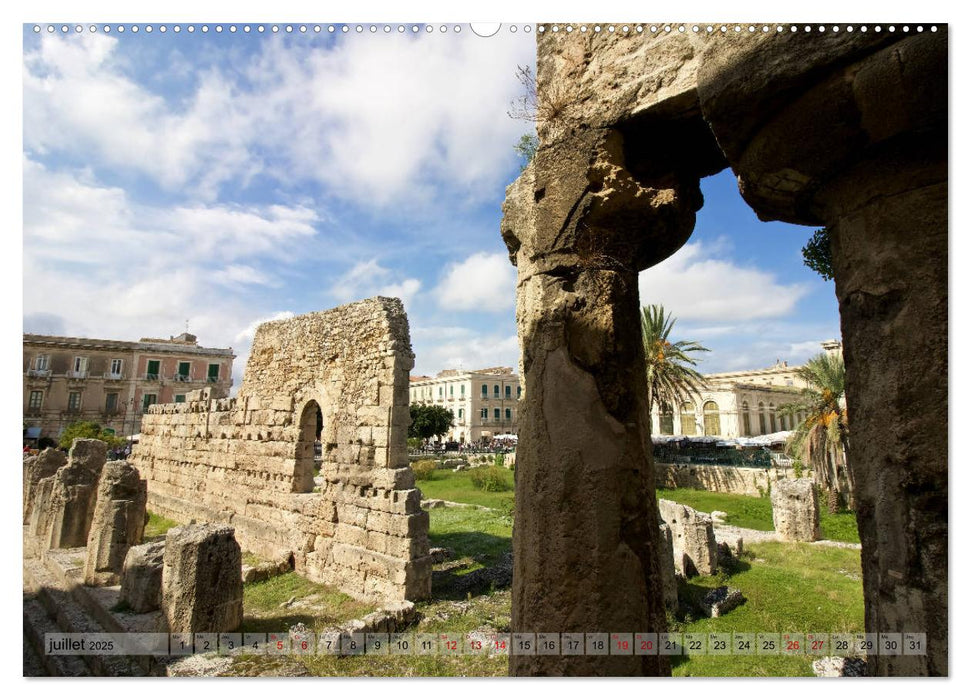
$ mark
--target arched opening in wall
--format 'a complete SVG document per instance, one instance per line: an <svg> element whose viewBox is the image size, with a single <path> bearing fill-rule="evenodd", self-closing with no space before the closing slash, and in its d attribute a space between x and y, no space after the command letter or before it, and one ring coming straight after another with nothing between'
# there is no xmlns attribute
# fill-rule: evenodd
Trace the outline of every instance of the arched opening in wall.
<svg viewBox="0 0 971 700"><path fill-rule="evenodd" d="M674 413L671 404L667 402L662 402L659 411L659 431L661 435L674 435Z"/></svg>
<svg viewBox="0 0 971 700"><path fill-rule="evenodd" d="M742 423L742 432L743 436L752 436L751 419L749 411L749 405L747 401L742 403L741 411Z"/></svg>
<svg viewBox="0 0 971 700"><path fill-rule="evenodd" d="M696 435L695 415L695 405L691 402L684 402L681 407L680 420L681 418L681 434L687 436L692 436Z"/></svg>
<svg viewBox="0 0 971 700"><path fill-rule="evenodd" d="M321 436L323 425L323 416L321 408L316 401L311 400L304 407L301 413L299 424L299 435L296 447L294 476L292 491L296 493L307 493L314 490L314 478L319 472L319 466L322 455L321 448Z"/></svg>
<svg viewBox="0 0 971 700"><path fill-rule="evenodd" d="M759 429L759 435L767 434L767 422L766 417L765 406L763 402L759 402L758 405Z"/></svg>
<svg viewBox="0 0 971 700"><path fill-rule="evenodd" d="M721 435L721 430L718 404L713 401L708 401L703 404L704 422L704 430L706 436L717 436Z"/></svg>

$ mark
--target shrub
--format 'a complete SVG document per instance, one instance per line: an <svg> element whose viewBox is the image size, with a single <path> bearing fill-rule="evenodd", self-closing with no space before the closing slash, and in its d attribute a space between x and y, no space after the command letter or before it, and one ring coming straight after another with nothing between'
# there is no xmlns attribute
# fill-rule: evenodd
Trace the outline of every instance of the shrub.
<svg viewBox="0 0 971 700"><path fill-rule="evenodd" d="M490 492L498 492L511 490L512 486L509 479L507 471L502 468L493 465L491 466L475 468L469 472L472 483L478 489Z"/></svg>
<svg viewBox="0 0 971 700"><path fill-rule="evenodd" d="M438 464L435 460L419 460L411 464L411 468L415 475L416 480L421 481L428 480L432 480Z"/></svg>
<svg viewBox="0 0 971 700"><path fill-rule="evenodd" d="M505 455L502 453L497 453L494 457L494 466L499 467L504 467L505 463Z"/></svg>

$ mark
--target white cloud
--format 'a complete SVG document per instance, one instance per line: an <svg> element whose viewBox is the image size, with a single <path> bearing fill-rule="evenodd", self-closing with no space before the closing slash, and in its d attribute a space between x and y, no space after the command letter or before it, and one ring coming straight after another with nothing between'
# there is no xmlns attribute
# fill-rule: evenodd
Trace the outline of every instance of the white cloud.
<svg viewBox="0 0 971 700"><path fill-rule="evenodd" d="M172 209L134 204L122 189L102 186L87 173L54 172L27 158L24 162L24 321L35 325L46 318L61 318L57 332L72 335L132 339L144 336L161 337L181 332L188 318L190 329L204 345L226 347L250 324L262 298L246 295L247 289L278 285L279 279L267 263L285 270L288 261L296 258L296 249L316 235L314 212L302 207L241 207L230 205L179 207Z"/></svg>
<svg viewBox="0 0 971 700"><path fill-rule="evenodd" d="M201 201L213 201L224 183L266 173L285 183L298 179L314 180L336 194L372 207L391 206L421 208L433 203L439 187L459 190L466 199L481 201L502 184L516 158L512 147L525 128L504 113L521 88L515 78L515 65L533 62L534 42L505 32L488 40L467 33L446 36L340 36L332 47L261 36L260 51L234 65L207 65L205 52L200 52L191 95L176 101L134 80L125 53L132 44L98 33L66 37L44 35L24 59L24 147L37 154L67 154L101 166L144 174L171 191L189 186ZM174 63L184 63L184 56L172 49Z"/></svg>
<svg viewBox="0 0 971 700"><path fill-rule="evenodd" d="M452 326L414 326L412 330L412 345L417 358L413 374L433 375L444 369L458 369L471 370L497 366L510 366L518 373L519 351L517 335L490 334L478 332L469 328Z"/></svg>
<svg viewBox="0 0 971 700"><path fill-rule="evenodd" d="M396 279L399 275L380 265L376 258L358 263L335 281L331 288L331 292L336 299L343 303L354 301L377 295L401 298L407 311L421 286L421 281L415 278Z"/></svg>
<svg viewBox="0 0 971 700"><path fill-rule="evenodd" d="M502 312L515 306L516 284L516 271L505 254L477 252L463 261L450 265L436 291L438 302L442 308L450 310Z"/></svg>
<svg viewBox="0 0 971 700"><path fill-rule="evenodd" d="M688 243L681 250L656 266L642 272L639 277L641 305L663 304L665 309L681 321L708 321L727 322L780 317L791 313L799 300L810 291L805 284L781 284L773 273L753 267L741 266L728 259L723 246L717 245L707 248L700 243Z"/></svg>

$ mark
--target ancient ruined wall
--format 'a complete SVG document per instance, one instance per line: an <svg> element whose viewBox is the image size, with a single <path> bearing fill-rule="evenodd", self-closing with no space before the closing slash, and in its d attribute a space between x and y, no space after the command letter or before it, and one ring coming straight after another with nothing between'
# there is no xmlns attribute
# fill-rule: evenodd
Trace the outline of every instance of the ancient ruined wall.
<svg viewBox="0 0 971 700"><path fill-rule="evenodd" d="M655 476L657 486L661 488L685 488L758 497L766 495L770 492L771 484L785 476L784 470L741 467L655 463Z"/></svg>
<svg viewBox="0 0 971 700"><path fill-rule="evenodd" d="M399 300L379 297L325 311L261 325L257 331L239 395L234 399L202 399L151 407L143 419L142 436L131 460L149 482L149 509L181 522L193 520L232 523L242 548L271 559L293 557L295 569L313 579L334 585L359 599L418 599L430 594L427 523L407 460L408 374L413 362L406 316ZM323 415L321 485L314 486L312 470L316 403Z"/></svg>

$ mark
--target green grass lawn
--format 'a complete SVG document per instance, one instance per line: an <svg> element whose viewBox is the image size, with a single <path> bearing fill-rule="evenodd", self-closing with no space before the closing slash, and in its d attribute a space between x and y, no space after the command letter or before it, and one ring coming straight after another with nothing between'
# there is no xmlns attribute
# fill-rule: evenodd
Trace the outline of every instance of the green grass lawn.
<svg viewBox="0 0 971 700"><path fill-rule="evenodd" d="M144 530L144 540L148 541L155 538L164 537L168 530L179 525L179 523L168 519L162 516L149 512L149 519Z"/></svg>
<svg viewBox="0 0 971 700"><path fill-rule="evenodd" d="M759 543L748 547L736 572L708 577L695 577L685 584L681 594L702 596L707 589L725 585L740 589L747 599L746 603L720 618L708 618L676 624L674 630L686 632L789 632L808 633L861 632L865 629L860 554L855 550L790 543ZM811 656L730 656L702 655L675 659L673 674L681 676L811 676Z"/></svg>
<svg viewBox="0 0 971 700"><path fill-rule="evenodd" d="M432 509L430 513L429 535L432 547L447 547L454 551L456 559L469 558L469 565L457 573L464 573L475 569L494 565L504 553L511 551L512 545L512 520L510 516L501 512L484 510L475 508L451 507Z"/></svg>
<svg viewBox="0 0 971 700"><path fill-rule="evenodd" d="M478 489L472 482L469 470L456 472L449 469L440 469L433 472L433 479L418 481L417 486L422 492L424 499L438 499L484 506L507 511L512 507L513 499L513 472L509 471L508 476L509 491L490 492Z"/></svg>
<svg viewBox="0 0 971 700"><path fill-rule="evenodd" d="M310 629L317 631L373 612L377 607L356 601L349 596L323 584L314 583L293 571L258 583L246 584L244 588L244 618L241 632L282 632L301 622ZM297 598L297 604L286 609L280 606L292 598Z"/></svg>

